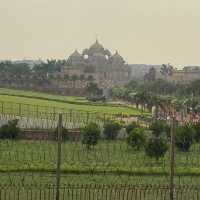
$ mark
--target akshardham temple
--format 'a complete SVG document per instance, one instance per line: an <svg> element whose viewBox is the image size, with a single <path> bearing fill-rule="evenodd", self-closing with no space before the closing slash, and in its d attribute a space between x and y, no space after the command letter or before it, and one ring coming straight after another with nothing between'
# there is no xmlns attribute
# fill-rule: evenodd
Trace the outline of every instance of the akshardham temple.
<svg viewBox="0 0 200 200"><path fill-rule="evenodd" d="M63 77L66 75L70 77L79 77L80 81L80 77L85 80L92 80L98 84L102 88L110 88L114 86L121 86L127 83L130 79L130 68L123 58L117 51L112 55L110 51L106 49L96 40L96 41L90 48L83 50L82 54L76 50L71 54L67 60L67 64L63 67L61 72Z"/></svg>

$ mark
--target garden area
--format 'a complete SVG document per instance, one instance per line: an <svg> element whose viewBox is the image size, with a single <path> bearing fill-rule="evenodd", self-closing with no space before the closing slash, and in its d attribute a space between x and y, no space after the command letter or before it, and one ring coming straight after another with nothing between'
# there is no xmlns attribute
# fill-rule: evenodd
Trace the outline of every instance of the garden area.
<svg viewBox="0 0 200 200"><path fill-rule="evenodd" d="M142 127L135 123L126 125L115 121L108 121L101 127L97 124L92 122L81 128L79 137L75 140L70 137L71 131L64 128L52 130L50 133L55 135L54 139L48 140L25 140L23 136L23 129L18 128L18 120L12 120L0 127L0 197L6 199L54 199L56 194L57 172L57 162L59 157L60 161L60 172L59 193L63 198L74 199L85 199L92 198L97 199L100 194L102 200L111 198L122 199L125 197L128 199L136 198L140 200L161 200L169 197L170 192L169 188L170 154L170 125L163 121L157 121L153 123L147 128ZM178 195L176 199L194 199L199 195L198 190L200 178L200 173L199 169L200 163L200 128L200 124L187 124L183 126L177 124L176 128L175 147L175 168L174 185L175 195ZM62 139L60 140L56 137L60 130L62 133ZM60 143L60 156L58 157L58 147Z"/></svg>
<svg viewBox="0 0 200 200"><path fill-rule="evenodd" d="M54 199L59 190L60 199L120 199L158 200L169 199L172 190L176 199L198 199L200 176L200 123L192 121L181 123L174 117L174 152L175 156L174 175L170 175L171 169L172 125L170 120L165 120L154 117L146 124L135 122L124 122L122 113L127 117L144 115L149 116L150 108L155 104L139 101L133 94L132 106L109 105L109 103L101 103L91 102L83 97L67 97L56 95L48 95L40 93L2 89L0 93L1 102L0 107L1 112L0 127L0 199L41 199ZM177 108L174 103L169 103L166 108L173 111ZM173 176L173 190L170 189L170 180ZM63 117L60 125L59 116ZM159 104L160 110L163 105ZM140 106L137 109L137 102ZM72 124L77 126L67 126Z"/></svg>

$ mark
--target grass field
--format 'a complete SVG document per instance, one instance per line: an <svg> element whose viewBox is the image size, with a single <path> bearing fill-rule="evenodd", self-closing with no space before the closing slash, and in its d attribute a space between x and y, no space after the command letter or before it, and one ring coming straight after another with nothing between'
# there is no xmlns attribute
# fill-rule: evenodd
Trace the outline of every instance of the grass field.
<svg viewBox="0 0 200 200"><path fill-rule="evenodd" d="M168 174L169 168L169 154L168 152L164 158L157 161L146 156L143 151L134 151L128 147L124 141L115 141L113 142L101 141L94 149L89 151L79 142L66 142L62 144L62 155L61 159L62 161L61 168L63 172L70 173L78 173L89 174L93 171L100 174L107 172L112 175L118 175L116 174L126 175L130 173L140 174L157 175L161 174L164 175ZM6 140L8 141L0 140L0 171L7 171L55 171L56 163L56 143L51 141L28 141L22 140L16 141ZM191 151L187 153L176 152L176 170L177 174L194 175L199 175L200 173L199 166L200 168L200 162L199 145L194 145L191 149Z"/></svg>
<svg viewBox="0 0 200 200"><path fill-rule="evenodd" d="M46 93L32 92L24 91L8 89L0 89L0 99L1 101L17 103L34 105L54 107L62 109L70 110L74 110L90 112L95 112L112 114L116 114L137 115L141 115L141 111L136 109L137 108L132 108L124 106L116 106L109 104L91 103L86 100L86 98L82 97L64 96L45 94ZM149 115L149 113L143 113L143 115Z"/></svg>
<svg viewBox="0 0 200 200"><path fill-rule="evenodd" d="M0 88L0 94L14 95L31 97L42 98L40 97L45 98L47 98L53 100L61 100L66 101L79 102L83 102L87 103L89 101L84 97L71 96L67 96L55 95L46 93L31 91L20 90L12 89Z"/></svg>

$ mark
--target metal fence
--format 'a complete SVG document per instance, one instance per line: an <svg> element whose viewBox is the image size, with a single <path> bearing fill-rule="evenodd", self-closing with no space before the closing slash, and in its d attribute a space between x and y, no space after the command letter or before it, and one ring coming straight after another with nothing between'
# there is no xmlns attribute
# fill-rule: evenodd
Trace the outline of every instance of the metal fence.
<svg viewBox="0 0 200 200"><path fill-rule="evenodd" d="M172 125L171 141L168 142L171 148L164 157L158 160L148 157L142 152L133 150L127 146L126 141L123 137L113 141L101 139L94 149L89 150L81 143L80 139L69 141L64 139L64 135L62 131L62 126L69 127L70 120L66 121L66 113L62 114L56 114L55 120L44 119L44 121L35 117L34 119L45 125L36 127L36 121L22 121L20 125L24 130L32 128L32 131L36 134L42 134L41 129L55 135L52 140L45 139L35 140L14 139L0 140L0 200L19 200L36 199L43 200L50 199L62 200L60 199L85 200L105 200L109 199L130 200L134 199L143 200L162 200L166 199L195 200L199 199L200 191L200 178L196 172L200 165L200 146L196 143L187 154L177 151L174 147L174 133ZM14 119L20 116L13 114L4 113L1 114L0 123L4 124L10 119ZM91 121L96 120L99 116L94 116L85 122L80 124L81 118L77 119L74 127L79 128ZM102 119L96 122L100 124L105 123L108 118ZM188 169L191 173L191 176L183 173ZM21 115L19 119L24 119ZM54 130L58 127L58 131Z"/></svg>
<svg viewBox="0 0 200 200"><path fill-rule="evenodd" d="M110 186L90 184L91 185L73 185L70 184L66 185L62 185L59 189L60 195L60 199L63 200L67 199L68 200L124 200L168 200L170 197L169 188L161 186L148 186L126 185L114 185ZM14 185L12 186L4 186L0 186L0 199L3 200L56 200L56 186L50 185L40 186L28 185L22 188ZM200 192L198 188L192 187L183 187L181 188L175 188L174 192L176 200L199 200L200 196Z"/></svg>
<svg viewBox="0 0 200 200"><path fill-rule="evenodd" d="M0 101L0 125L4 124L9 120L18 119L20 128L25 129L52 129L56 128L58 123L59 113L62 113L62 121L63 127L68 128L79 128L84 126L90 122L94 122L102 125L109 120L121 120L121 115L120 117L115 115L105 113L91 112L87 111L70 110L65 108L48 106L44 106L28 104L17 103Z"/></svg>

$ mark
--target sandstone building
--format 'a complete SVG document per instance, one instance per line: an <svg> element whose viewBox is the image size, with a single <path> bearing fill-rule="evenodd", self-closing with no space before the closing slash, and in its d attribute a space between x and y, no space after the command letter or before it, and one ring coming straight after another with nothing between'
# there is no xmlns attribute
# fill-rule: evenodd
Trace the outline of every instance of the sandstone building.
<svg viewBox="0 0 200 200"><path fill-rule="evenodd" d="M168 81L176 83L183 83L181 84L190 83L192 81L199 79L200 79L200 67L198 66L189 66L187 67L182 68L184 69L178 70L177 69L173 70L173 71L172 75L167 77Z"/></svg>
<svg viewBox="0 0 200 200"><path fill-rule="evenodd" d="M110 88L114 86L122 86L130 81L130 77L131 71L129 66L119 54L117 51L112 55L110 51L106 49L96 40L96 41L89 49L85 49L81 54L76 50L71 54L67 60L66 65L62 67L61 72L61 77L71 77L71 80L76 79L78 84L76 84L75 88L83 88L86 86L87 82L92 80L98 84L100 88Z"/></svg>

